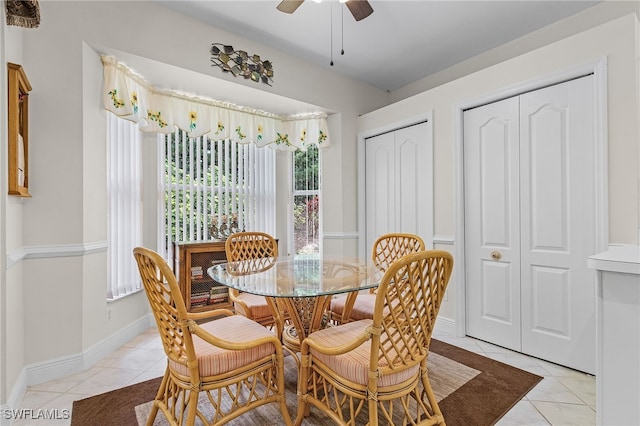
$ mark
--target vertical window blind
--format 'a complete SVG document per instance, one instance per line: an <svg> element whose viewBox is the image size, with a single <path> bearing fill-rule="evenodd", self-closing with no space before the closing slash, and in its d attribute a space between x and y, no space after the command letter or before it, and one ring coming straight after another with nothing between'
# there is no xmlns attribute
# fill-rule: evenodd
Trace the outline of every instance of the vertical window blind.
<svg viewBox="0 0 640 426"><path fill-rule="evenodd" d="M162 191L163 195L161 210L163 215L159 232L160 250L167 260L173 259L173 243L216 239L211 230L212 219L216 221L219 230L231 224L233 218L237 218L237 230L260 231L274 235L276 222L275 151L269 148L260 148L253 144L240 144L228 139L214 141L205 136L190 138L186 132L178 129L172 134L158 136L161 144L160 154Z"/></svg>
<svg viewBox="0 0 640 426"><path fill-rule="evenodd" d="M107 159L107 190L109 202L108 215L108 248L107 252L108 262L107 299L115 299L140 289L141 284L136 264L132 252L134 247L141 245L142 237L142 223L141 196L142 186L140 133L137 124L119 118L111 113L107 113L107 144L108 148Z"/></svg>

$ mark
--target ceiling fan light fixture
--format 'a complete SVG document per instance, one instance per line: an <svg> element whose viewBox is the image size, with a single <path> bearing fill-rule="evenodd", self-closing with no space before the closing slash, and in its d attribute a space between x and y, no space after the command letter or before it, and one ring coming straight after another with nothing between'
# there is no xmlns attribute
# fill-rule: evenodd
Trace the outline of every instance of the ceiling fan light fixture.
<svg viewBox="0 0 640 426"><path fill-rule="evenodd" d="M367 17L373 13L373 9L368 0L339 0L341 4L345 4L357 22ZM305 0L281 0L277 7L278 10L291 15ZM317 3L319 3L323 0L312 0Z"/></svg>

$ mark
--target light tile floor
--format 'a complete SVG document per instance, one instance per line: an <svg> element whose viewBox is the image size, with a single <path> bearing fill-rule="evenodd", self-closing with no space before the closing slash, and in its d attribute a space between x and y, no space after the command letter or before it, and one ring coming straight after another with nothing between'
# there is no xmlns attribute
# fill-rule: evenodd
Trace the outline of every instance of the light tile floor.
<svg viewBox="0 0 640 426"><path fill-rule="evenodd" d="M440 340L539 375L545 378L519 402L498 422L498 426L523 425L554 425L558 426L573 425L584 426L595 425L596 417L595 377L521 354L469 337L460 338L438 332L434 337ZM56 410L59 414L66 410L71 411L73 401L157 377L163 374L166 361L156 329L150 328L121 347L116 351L96 364L85 372L49 382L28 387L20 408L30 410ZM49 420L17 420L12 425L21 426L69 425L71 419Z"/></svg>

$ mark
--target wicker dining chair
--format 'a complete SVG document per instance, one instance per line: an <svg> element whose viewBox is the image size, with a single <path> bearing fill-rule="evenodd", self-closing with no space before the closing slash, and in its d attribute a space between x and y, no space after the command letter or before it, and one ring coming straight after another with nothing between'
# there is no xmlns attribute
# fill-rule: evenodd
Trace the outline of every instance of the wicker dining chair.
<svg viewBox="0 0 640 426"><path fill-rule="evenodd" d="M373 318L350 322L314 332L303 341L301 349L301 365L298 384L298 411L295 424L299 425L312 407L319 409L339 425L367 424L373 426L383 421L391 425L402 424L446 424L431 387L427 372L427 358L434 325L453 267L453 258L447 251L427 250L404 256L392 264L383 277L377 293Z"/></svg>
<svg viewBox="0 0 640 426"><path fill-rule="evenodd" d="M137 246L133 252L168 360L167 367L147 421L148 426L153 424L159 409L172 425L194 425L196 417L202 425L221 425L253 409L269 403L277 403L285 424L290 425L291 419L285 404L284 361L281 342L275 334L251 320L225 309L196 313L188 313L175 276L161 255L151 250ZM199 398L201 393L207 393L207 398Z"/></svg>
<svg viewBox="0 0 640 426"><path fill-rule="evenodd" d="M231 235L226 239L225 248L227 262L232 262L270 258L275 260L278 255L277 241L269 234L261 232L239 232ZM235 289L229 289L229 296L234 306L235 312L263 325L269 327L275 327L280 338L285 320L285 314L281 312L281 307L273 300L269 300L263 296L240 292Z"/></svg>
<svg viewBox="0 0 640 426"><path fill-rule="evenodd" d="M392 263L407 254L425 250L425 242L418 236L413 234L403 233L390 233L380 236L374 243L372 249L372 263L384 273ZM365 293L353 292L332 299L329 310L331 317L333 323L340 324L360 319L373 318L373 312L377 289L374 288Z"/></svg>

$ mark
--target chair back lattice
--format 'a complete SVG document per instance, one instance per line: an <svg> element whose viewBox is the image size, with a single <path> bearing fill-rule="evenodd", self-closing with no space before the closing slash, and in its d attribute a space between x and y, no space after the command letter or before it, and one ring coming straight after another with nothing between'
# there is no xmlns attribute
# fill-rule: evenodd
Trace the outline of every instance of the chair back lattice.
<svg viewBox="0 0 640 426"><path fill-rule="evenodd" d="M225 245L226 256L228 262L233 262L241 260L269 258L276 258L278 255L277 241L271 235L260 232L240 232L230 235L227 239Z"/></svg>
<svg viewBox="0 0 640 426"><path fill-rule="evenodd" d="M230 275L243 275L265 271L271 268L275 265L277 258L275 257L262 257L258 258L252 258L244 259L228 262L226 270Z"/></svg>
<svg viewBox="0 0 640 426"><path fill-rule="evenodd" d="M375 241L372 250L372 260L374 265L384 272L397 260L406 255L412 253L425 250L425 242L418 236L413 234L401 233L389 233L381 236Z"/></svg>
<svg viewBox="0 0 640 426"><path fill-rule="evenodd" d="M157 252L137 246L133 251L144 287L153 313L166 355L171 359L186 366L189 360L195 362L196 358L191 334L186 326L187 310L178 285L176 277L165 261ZM189 368L193 372L198 369Z"/></svg>
<svg viewBox="0 0 640 426"><path fill-rule="evenodd" d="M419 364L428 354L429 345L434 326L453 268L453 258L450 253L440 250L426 250L403 256L391 265L383 277L377 293L373 321L373 329L380 329L381 333L372 337L371 366L378 366L380 376Z"/></svg>

